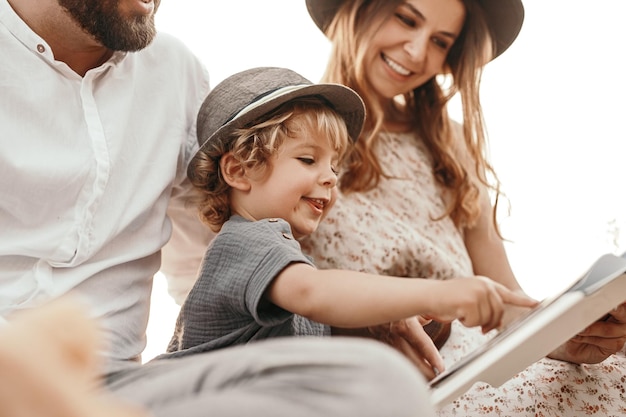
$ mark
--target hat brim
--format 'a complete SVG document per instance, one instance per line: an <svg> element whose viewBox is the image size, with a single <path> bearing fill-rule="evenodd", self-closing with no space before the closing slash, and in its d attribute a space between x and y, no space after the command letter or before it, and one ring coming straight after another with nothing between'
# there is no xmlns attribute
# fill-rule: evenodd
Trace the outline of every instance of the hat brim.
<svg viewBox="0 0 626 417"><path fill-rule="evenodd" d="M505 52L513 43L518 36L521 30L525 15L524 7L521 0L478 0L485 12L486 19L492 32L495 44L495 53L494 58Z"/></svg>
<svg viewBox="0 0 626 417"><path fill-rule="evenodd" d="M280 88L260 98L242 109L233 117L202 142L201 149L209 143L219 142L224 143L232 139L232 133L236 130L250 126L264 115L273 111L282 105L297 98L312 96L320 97L332 107L346 123L348 134L353 142L357 140L362 130L365 117L365 106L359 95L351 89L341 84L329 83L321 83L319 84L305 84Z"/></svg>
<svg viewBox="0 0 626 417"><path fill-rule="evenodd" d="M509 48L518 36L521 29L524 18L524 8L521 0L477 0L484 10L488 24L491 29L493 35L495 46L495 53L492 59L500 55ZM307 9L313 21L324 34L338 10L344 2L344 0L306 0Z"/></svg>

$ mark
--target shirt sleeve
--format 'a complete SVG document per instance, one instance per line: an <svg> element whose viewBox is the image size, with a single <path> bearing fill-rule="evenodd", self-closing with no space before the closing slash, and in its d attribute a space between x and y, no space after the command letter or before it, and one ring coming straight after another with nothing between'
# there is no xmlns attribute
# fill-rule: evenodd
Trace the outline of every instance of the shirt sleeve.
<svg viewBox="0 0 626 417"><path fill-rule="evenodd" d="M200 221L195 207L185 204L187 192L183 188L175 191L168 209L168 215L172 223L172 233L170 239L162 251L162 263L161 270L167 279L168 291L178 305L182 304L197 278L199 266L205 251L214 234L209 228Z"/></svg>
<svg viewBox="0 0 626 417"><path fill-rule="evenodd" d="M271 326L279 323L294 314L265 301L264 294L271 283L286 267L294 263L304 263L314 266L309 257L303 254L299 242L293 238L288 222L280 219L269 219L256 222L259 227L252 229L247 235L247 241L250 242L247 258L255 265L254 270L245 290L245 305L256 322L264 326Z"/></svg>
<svg viewBox="0 0 626 417"><path fill-rule="evenodd" d="M208 244L215 235L209 228L199 220L197 207L188 201L193 189L186 175L187 165L197 150L196 125L197 111L209 91L209 80L207 71L201 64L194 66L194 72L186 75L196 80L188 90L190 103L189 129L186 142L182 146L177 177L172 189L171 196L167 211L172 227L171 237L162 250L162 258L161 271L165 276L168 286L168 291L178 305L182 304L197 278L198 270L203 256Z"/></svg>

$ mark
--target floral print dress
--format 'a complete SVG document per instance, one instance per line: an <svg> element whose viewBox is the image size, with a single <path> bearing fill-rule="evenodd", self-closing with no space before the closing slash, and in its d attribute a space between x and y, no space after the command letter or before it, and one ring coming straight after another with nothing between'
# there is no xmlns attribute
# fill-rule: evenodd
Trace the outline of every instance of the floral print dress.
<svg viewBox="0 0 626 417"><path fill-rule="evenodd" d="M473 275L471 260L465 248L462 234L448 217L435 221L443 213L445 192L434 179L430 154L421 140L408 134L383 134L376 150L382 164L390 178L383 178L377 188L368 192L340 195L335 206L316 232L301 242L305 253L311 255L320 269L333 268L349 269L387 275L444 279ZM529 367L498 388L478 382L466 393L440 411L439 416L533 416L546 417L583 416L626 416L626 358L623 351L596 365L576 365L548 359L544 359ZM441 350L447 367L486 341L487 336L481 334L480 329L468 329L454 321L450 337Z"/></svg>

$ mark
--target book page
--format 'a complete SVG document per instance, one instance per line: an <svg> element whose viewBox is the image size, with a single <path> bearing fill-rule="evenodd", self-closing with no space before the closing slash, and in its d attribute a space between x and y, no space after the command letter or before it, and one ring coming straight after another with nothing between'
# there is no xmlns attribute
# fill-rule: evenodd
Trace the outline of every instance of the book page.
<svg viewBox="0 0 626 417"><path fill-rule="evenodd" d="M486 382L493 386L499 386L519 372L546 355L593 322L601 318L612 309L626 300L626 258L609 255L604 255L597 260L587 273L560 293L543 301L526 314L513 321L486 343L454 364L430 382L430 386L435 404L441 406L462 394L478 381Z"/></svg>

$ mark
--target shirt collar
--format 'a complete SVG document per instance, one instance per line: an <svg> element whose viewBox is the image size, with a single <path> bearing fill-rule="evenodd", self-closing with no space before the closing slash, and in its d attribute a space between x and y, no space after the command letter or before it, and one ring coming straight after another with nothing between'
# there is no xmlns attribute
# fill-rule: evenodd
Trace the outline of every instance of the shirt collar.
<svg viewBox="0 0 626 417"><path fill-rule="evenodd" d="M0 0L0 24L4 26L11 34L34 53L45 58L48 62L55 63L53 53L48 43L31 29L17 14L8 2L8 0ZM103 64L103 66L114 66L121 62L128 52L116 51L108 61Z"/></svg>

